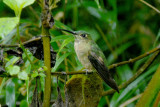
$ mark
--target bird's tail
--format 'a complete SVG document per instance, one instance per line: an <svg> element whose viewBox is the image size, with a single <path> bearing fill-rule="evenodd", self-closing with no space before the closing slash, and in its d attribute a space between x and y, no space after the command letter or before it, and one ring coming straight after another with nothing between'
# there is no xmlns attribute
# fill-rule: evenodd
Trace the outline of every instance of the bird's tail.
<svg viewBox="0 0 160 107"><path fill-rule="evenodd" d="M112 88L118 92L119 94L119 90L117 85L115 81L111 76L108 69L105 65L103 61L100 59L99 58L96 54L92 53L90 53L90 56L89 54L88 58L92 65L96 70L99 75L105 82L106 83Z"/></svg>

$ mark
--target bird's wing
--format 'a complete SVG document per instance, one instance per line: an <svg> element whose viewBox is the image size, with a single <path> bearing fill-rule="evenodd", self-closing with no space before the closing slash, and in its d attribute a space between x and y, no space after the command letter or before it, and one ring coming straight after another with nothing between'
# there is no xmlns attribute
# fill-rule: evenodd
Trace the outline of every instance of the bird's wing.
<svg viewBox="0 0 160 107"><path fill-rule="evenodd" d="M88 58L92 65L96 70L99 75L110 87L114 89L118 92L119 92L118 86L117 86L116 82L112 78L107 67L105 65L104 60L101 56L100 54L103 54L102 51L98 51L94 49L93 51L92 48L90 52L89 50L88 57ZM99 49L98 47L97 49Z"/></svg>

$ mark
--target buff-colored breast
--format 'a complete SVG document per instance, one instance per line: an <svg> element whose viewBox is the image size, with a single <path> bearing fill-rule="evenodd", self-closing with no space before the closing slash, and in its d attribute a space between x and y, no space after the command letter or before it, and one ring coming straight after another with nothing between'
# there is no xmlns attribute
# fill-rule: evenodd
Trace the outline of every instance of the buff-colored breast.
<svg viewBox="0 0 160 107"><path fill-rule="evenodd" d="M79 60L85 68L89 70L89 71L92 70L93 70L93 68L88 58L88 52L89 52L91 47L90 46L87 42L83 41L79 42L80 41L75 41L74 45L75 51Z"/></svg>

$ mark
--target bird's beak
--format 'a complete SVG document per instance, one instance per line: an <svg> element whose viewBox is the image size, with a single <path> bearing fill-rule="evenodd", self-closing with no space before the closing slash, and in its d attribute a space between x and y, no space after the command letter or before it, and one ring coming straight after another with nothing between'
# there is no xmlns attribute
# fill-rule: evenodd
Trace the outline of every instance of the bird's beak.
<svg viewBox="0 0 160 107"><path fill-rule="evenodd" d="M68 30L64 29L58 28L56 29L67 32L73 34L73 35L77 35L77 33L73 31Z"/></svg>

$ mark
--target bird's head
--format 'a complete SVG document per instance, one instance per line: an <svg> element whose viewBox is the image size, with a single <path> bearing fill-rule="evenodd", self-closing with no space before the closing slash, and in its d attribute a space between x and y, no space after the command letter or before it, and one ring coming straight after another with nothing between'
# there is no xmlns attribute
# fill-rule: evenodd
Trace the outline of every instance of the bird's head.
<svg viewBox="0 0 160 107"><path fill-rule="evenodd" d="M92 40L90 34L87 33L83 31L72 31L64 29L58 29L69 33L70 33L74 35L76 41L87 41L85 42Z"/></svg>

